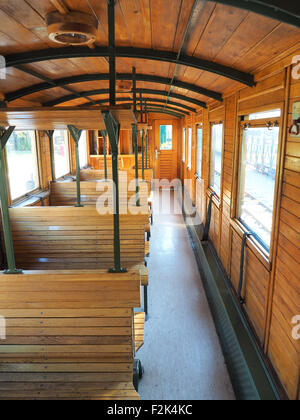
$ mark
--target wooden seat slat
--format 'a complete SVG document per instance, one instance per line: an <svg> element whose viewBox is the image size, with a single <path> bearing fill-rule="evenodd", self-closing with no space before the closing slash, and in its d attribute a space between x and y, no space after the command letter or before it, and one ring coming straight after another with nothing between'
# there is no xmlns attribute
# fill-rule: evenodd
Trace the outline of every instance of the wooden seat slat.
<svg viewBox="0 0 300 420"><path fill-rule="evenodd" d="M7 276L0 274L0 313L7 318L7 338L0 343L0 394L3 399L106 399L140 399L133 387L133 362L135 350L133 331L134 327L134 319L133 308L140 306L140 289L141 275L138 270L120 274L111 274L106 271L86 270L24 272L22 276L15 275Z"/></svg>

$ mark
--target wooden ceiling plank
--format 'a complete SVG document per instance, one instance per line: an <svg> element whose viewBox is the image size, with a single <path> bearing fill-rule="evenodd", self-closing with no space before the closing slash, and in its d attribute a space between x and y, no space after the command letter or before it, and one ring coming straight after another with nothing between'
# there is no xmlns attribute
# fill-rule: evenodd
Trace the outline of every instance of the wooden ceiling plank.
<svg viewBox="0 0 300 420"><path fill-rule="evenodd" d="M98 130L105 129L105 127L101 112L110 110L114 117L120 124L122 129L127 130L131 130L131 125L137 122L131 107L117 106L115 107L76 108L72 107L58 108L14 108L0 109L0 126L14 126L20 129L36 130L67 129L67 125L73 125L82 130L93 129Z"/></svg>

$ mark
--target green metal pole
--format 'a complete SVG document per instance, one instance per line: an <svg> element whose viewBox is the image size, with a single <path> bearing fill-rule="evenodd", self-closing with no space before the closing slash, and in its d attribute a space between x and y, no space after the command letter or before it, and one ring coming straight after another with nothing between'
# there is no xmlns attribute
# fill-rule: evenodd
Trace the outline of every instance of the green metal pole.
<svg viewBox="0 0 300 420"><path fill-rule="evenodd" d="M9 212L8 199L6 187L5 175L4 158L3 154L4 148L9 138L13 132L15 127L9 127L8 131L2 129L0 135L1 139L0 162L0 188L1 210L3 233L5 245L8 268L5 272L5 274L21 274L23 270L17 270L15 260L13 243L12 234L10 224Z"/></svg>
<svg viewBox="0 0 300 420"><path fill-rule="evenodd" d="M106 180L108 180L107 160L107 145L106 140L107 142L107 134L106 130L101 130L102 135L103 139L103 145L104 161L105 179Z"/></svg>
<svg viewBox="0 0 300 420"><path fill-rule="evenodd" d="M146 169L148 169L148 131L146 128L146 149L145 154L146 152L146 159L145 157L146 161Z"/></svg>
<svg viewBox="0 0 300 420"><path fill-rule="evenodd" d="M54 159L54 155L53 142L54 130L48 130L50 131L46 131L46 133L49 139L50 157L51 168L51 172L52 182L55 182L55 172Z"/></svg>
<svg viewBox="0 0 300 420"><path fill-rule="evenodd" d="M142 151L142 178L143 182L145 179L145 170L144 172L145 167L145 163L144 158L145 160L145 155L144 150L145 152L144 145L144 139L145 133L144 129L142 130L141 131L141 135Z"/></svg>
<svg viewBox="0 0 300 420"><path fill-rule="evenodd" d="M81 198L80 177L80 169L79 148L79 141L81 136L82 130L78 130L76 127L72 126L68 126L69 131L74 141L75 145L75 149L76 169L76 174L77 194L77 203L76 207L84 207L81 203Z"/></svg>
<svg viewBox="0 0 300 420"><path fill-rule="evenodd" d="M139 177L138 158L138 139L137 128L136 124L132 124L132 133L135 151L135 168L136 188L136 206L140 207L139 190Z"/></svg>
<svg viewBox="0 0 300 420"><path fill-rule="evenodd" d="M120 233L120 225L119 202L119 171L118 164L119 166L118 151L120 128L120 126L109 111L103 111L102 113L103 117L106 127L112 151L112 170L113 178L114 194L113 198L114 204L114 268L109 271L115 273L120 273L127 272L127 270L121 267L121 256Z"/></svg>

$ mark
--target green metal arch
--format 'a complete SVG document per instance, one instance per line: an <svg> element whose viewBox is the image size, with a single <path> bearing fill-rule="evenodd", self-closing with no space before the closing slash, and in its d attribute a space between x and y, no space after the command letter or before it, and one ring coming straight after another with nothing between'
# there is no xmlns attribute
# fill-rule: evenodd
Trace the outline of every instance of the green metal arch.
<svg viewBox="0 0 300 420"><path fill-rule="evenodd" d="M136 89L136 93L155 95L168 97L175 98L183 101L188 102L203 108L207 107L206 103L190 97L173 93L169 95L167 91L148 89ZM73 100L78 99L78 95L73 94L62 97L43 103L43 106L50 107L59 105ZM95 90L84 92L79 92L83 95L86 96L101 95L105 95L109 94L109 89L98 89L100 90Z"/></svg>
<svg viewBox="0 0 300 420"><path fill-rule="evenodd" d="M166 51L149 49L126 47L116 47L115 52L116 57L131 58L167 62L194 68L204 71L210 72L239 82L246 85L251 86L255 86L254 76L248 73L210 61L182 54L178 59L178 53L171 51ZM66 47L64 48L51 48L43 50L31 51L15 54L5 56L6 66L9 67L51 60L74 58L95 57L110 57L110 52L108 47L96 47L92 49L85 47Z"/></svg>
<svg viewBox="0 0 300 420"><path fill-rule="evenodd" d="M181 111L181 109L185 110L196 113L194 112L198 111L194 108L184 104L172 101L168 101L168 105L172 105L178 108L182 108L178 110ZM84 103L79 106L80 107L84 107L97 104L98 105L110 104L109 103L109 98L105 98L107 99L100 100L93 102ZM148 102L152 102L166 105L166 101L163 99L153 98L147 97L143 97L143 101L147 103ZM133 102L132 98L128 97L124 98L125 97L119 98L117 96L116 101L119 102L125 102L130 103L131 106Z"/></svg>
<svg viewBox="0 0 300 420"><path fill-rule="evenodd" d="M57 87L62 87L79 83L98 81L109 81L109 74L103 73L98 74L85 74L64 78L54 79L49 82L45 82L37 84L8 93L5 96L5 101L10 102L22 98L25 96L30 95L42 91ZM222 102L222 94L190 83L163 77L146 74L136 74L135 77L137 81L161 84L171 85L175 87L185 89L208 97ZM134 76L130 73L123 73L121 74L117 74L116 79L119 80L132 80Z"/></svg>
<svg viewBox="0 0 300 420"><path fill-rule="evenodd" d="M269 0L261 1L263 0L208 0L211 1L227 5L253 12L279 21L293 26L300 27L300 10L298 1Z"/></svg>

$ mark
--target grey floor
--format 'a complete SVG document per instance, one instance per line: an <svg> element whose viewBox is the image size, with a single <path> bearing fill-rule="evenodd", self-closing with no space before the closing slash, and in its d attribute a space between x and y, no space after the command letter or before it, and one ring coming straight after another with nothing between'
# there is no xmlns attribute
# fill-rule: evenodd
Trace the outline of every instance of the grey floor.
<svg viewBox="0 0 300 420"><path fill-rule="evenodd" d="M152 228L152 235L150 247L151 254L149 261L149 311L150 317L145 328L145 346L138 352L137 357L142 361L145 371L144 377L140 383L139 392L142 400L231 400L235 399L231 384L213 321L202 284L193 252L182 216L166 214L159 205L161 193L155 192L154 201L155 222Z"/></svg>

